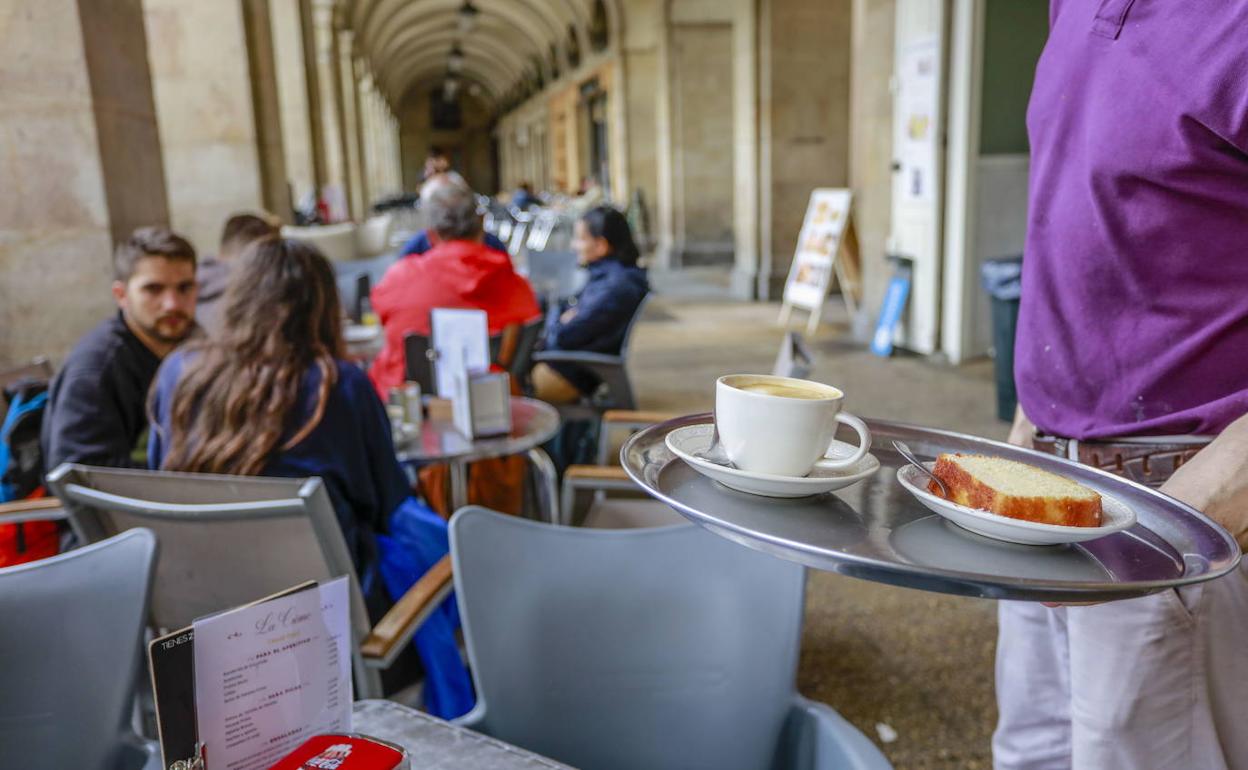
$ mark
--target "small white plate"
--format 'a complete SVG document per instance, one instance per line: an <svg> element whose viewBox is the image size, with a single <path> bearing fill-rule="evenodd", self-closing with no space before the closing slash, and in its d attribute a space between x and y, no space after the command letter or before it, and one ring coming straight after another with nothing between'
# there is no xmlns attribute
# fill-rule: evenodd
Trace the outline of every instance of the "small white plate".
<svg viewBox="0 0 1248 770"><path fill-rule="evenodd" d="M676 429L666 435L665 443L670 450L700 473L734 490L756 495L779 498L796 498L820 494L843 488L869 477L879 469L880 461L870 453L848 468L832 470L817 468L807 477L797 477L755 473L717 464L693 455L708 449L712 440L713 425L705 423ZM826 456L832 458L852 456L857 450L856 446L836 440Z"/></svg>
<svg viewBox="0 0 1248 770"><path fill-rule="evenodd" d="M977 534L997 540L1026 545L1050 545L1082 542L1099 538L1130 528L1137 522L1134 510L1115 498L1102 493L1102 527L1082 527L1047 524L1001 516L988 511L970 508L947 500L927 491L928 478L912 465L907 464L897 469L897 480L927 508L957 525ZM936 464L929 462L924 465L930 469Z"/></svg>

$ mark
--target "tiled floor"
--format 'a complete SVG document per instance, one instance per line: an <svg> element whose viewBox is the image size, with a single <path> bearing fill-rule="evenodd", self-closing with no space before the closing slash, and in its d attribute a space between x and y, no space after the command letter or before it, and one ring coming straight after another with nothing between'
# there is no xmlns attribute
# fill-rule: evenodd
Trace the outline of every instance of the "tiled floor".
<svg viewBox="0 0 1248 770"><path fill-rule="evenodd" d="M896 588L813 571L809 579L807 610L798 685L804 695L831 704L879 744L898 768L990 768L989 741L996 714L992 690L996 608L992 602ZM642 408L680 412L707 411L712 407L714 378L729 372L769 372L782 337L776 305L716 300L712 290L689 291L656 278L659 295L652 301L633 341L632 368ZM935 364L911 355L879 360L851 340L846 316L834 317L810 343L818 358L812 378L835 384L847 393L847 407L855 413L937 426L1003 439L1008 426L996 420L991 361L986 360L958 367ZM883 743L878 724L897 738Z"/></svg>

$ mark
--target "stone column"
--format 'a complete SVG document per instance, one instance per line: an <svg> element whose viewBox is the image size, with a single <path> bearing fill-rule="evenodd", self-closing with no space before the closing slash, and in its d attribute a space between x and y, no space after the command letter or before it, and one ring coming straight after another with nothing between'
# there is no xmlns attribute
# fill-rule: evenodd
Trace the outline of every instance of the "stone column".
<svg viewBox="0 0 1248 770"><path fill-rule="evenodd" d="M849 173L855 196L853 218L859 238L862 261L864 307L878 307L886 288L891 270L885 259L891 220L892 190L892 124L893 100L890 84L894 68L895 0L853 0L851 49L853 62L851 95Z"/></svg>
<svg viewBox="0 0 1248 770"><path fill-rule="evenodd" d="M781 294L792 259L811 190L818 187L848 187L851 12L849 0L761 0L759 27L759 108L760 148L759 159L760 263L758 297L775 298Z"/></svg>
<svg viewBox="0 0 1248 770"><path fill-rule="evenodd" d="M334 0L311 0L316 61L317 104L319 108L313 118L319 130L324 161L322 185L330 200L331 208L340 206L343 210L335 213L348 215L347 189L340 119L341 108L338 93L341 89L337 72L336 45L333 24Z"/></svg>
<svg viewBox="0 0 1248 770"><path fill-rule="evenodd" d="M308 72L305 61L300 8L300 0L269 0L275 59L286 177L292 201L296 205L314 190L316 183L315 165L308 104Z"/></svg>
<svg viewBox="0 0 1248 770"><path fill-rule="evenodd" d="M47 3L40 0L10 0L0 32L0 82L5 83L0 122L0 274L0 366L13 365L43 354L59 361L81 335L115 310L110 294L112 245L138 225L166 223L168 212L141 3L137 0L109 3L106 10L96 3Z"/></svg>
<svg viewBox="0 0 1248 770"><path fill-rule="evenodd" d="M674 160L671 79L672 69L671 58L671 32L669 20L666 13L661 12L656 22L658 26L656 60L655 115L655 244L654 263L658 269L669 269L674 265L675 231L675 217Z"/></svg>
<svg viewBox="0 0 1248 770"><path fill-rule="evenodd" d="M356 139L358 174L358 210L357 217L364 218L375 195L373 148L375 141L374 131L372 93L372 79L363 60L357 58L352 60L352 71L354 75L354 92Z"/></svg>
<svg viewBox="0 0 1248 770"><path fill-rule="evenodd" d="M292 218L292 203L287 178L282 126L282 110L278 90L278 78L269 0L243 0L242 7L250 73L252 102L258 154L261 195L264 208L289 223Z"/></svg>
<svg viewBox="0 0 1248 770"><path fill-rule="evenodd" d="M340 106L338 117L344 176L351 217L358 220L362 215L362 190L358 130L358 119L357 84L352 55L354 33L349 30L337 30L334 39L333 57L336 64L336 75L335 79L336 97Z"/></svg>
<svg viewBox="0 0 1248 770"><path fill-rule="evenodd" d="M627 116L628 177L632 189L641 191L647 214L646 231L638 234L644 240L644 249L656 243L659 229L658 160L657 110L659 101L656 97L661 85L659 62L660 38L665 36L662 4L654 0L636 0L628 6L628 22L621 37L620 69L627 73L627 79L617 99Z"/></svg>
<svg viewBox="0 0 1248 770"><path fill-rule="evenodd" d="M734 263L731 285L733 295L742 299L754 298L759 262L758 224L759 212L758 182L757 67L758 56L757 29L757 7L754 0L734 0L732 89L734 94L733 105L733 130L734 142L733 165L735 194L734 199Z"/></svg>
<svg viewBox="0 0 1248 770"><path fill-rule="evenodd" d="M201 252L215 252L222 222L233 212L262 206L261 183L246 41L241 3L187 3L182 0L145 0L144 7L151 74L166 176L172 227L191 239Z"/></svg>
<svg viewBox="0 0 1248 770"><path fill-rule="evenodd" d="M323 112L321 74L319 63L318 40L315 21L316 15L312 0L297 0L299 10L300 34L306 90L307 109L306 116L311 146L312 175L314 192L318 193L328 182L328 165L322 116Z"/></svg>

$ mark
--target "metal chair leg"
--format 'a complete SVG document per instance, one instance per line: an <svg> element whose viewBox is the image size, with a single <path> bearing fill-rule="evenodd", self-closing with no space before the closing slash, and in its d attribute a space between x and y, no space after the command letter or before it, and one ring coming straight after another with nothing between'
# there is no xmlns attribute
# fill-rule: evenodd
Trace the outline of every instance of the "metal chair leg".
<svg viewBox="0 0 1248 770"><path fill-rule="evenodd" d="M557 473L554 463L545 451L539 447L535 447L526 452L529 460L537 470L541 480L541 494L544 510L551 524L563 524L560 509L557 485Z"/></svg>

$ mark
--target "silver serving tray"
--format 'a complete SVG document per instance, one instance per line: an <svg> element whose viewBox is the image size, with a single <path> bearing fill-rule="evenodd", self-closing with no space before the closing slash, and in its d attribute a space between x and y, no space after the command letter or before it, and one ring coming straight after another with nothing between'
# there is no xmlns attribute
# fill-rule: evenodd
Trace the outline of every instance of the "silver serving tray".
<svg viewBox="0 0 1248 770"><path fill-rule="evenodd" d="M882 462L880 471L867 480L836 492L800 499L767 498L734 491L706 478L671 453L663 441L668 432L684 426L711 422L710 413L669 420L633 435L620 450L623 468L646 492L712 532L739 543L817 569L903 587L985 598L1061 602L1103 601L1135 597L1224 575L1239 563L1240 549L1229 533L1196 510L1142 485L1071 461L972 436L880 420L866 420L874 436L873 454ZM960 528L924 508L896 481L895 470L905 462L890 446L893 439L905 440L918 455L931 459L940 452L976 452L1012 458L1071 477L1133 507L1139 520L1131 529L1082 544L1049 546L1016 545L986 538Z"/></svg>

